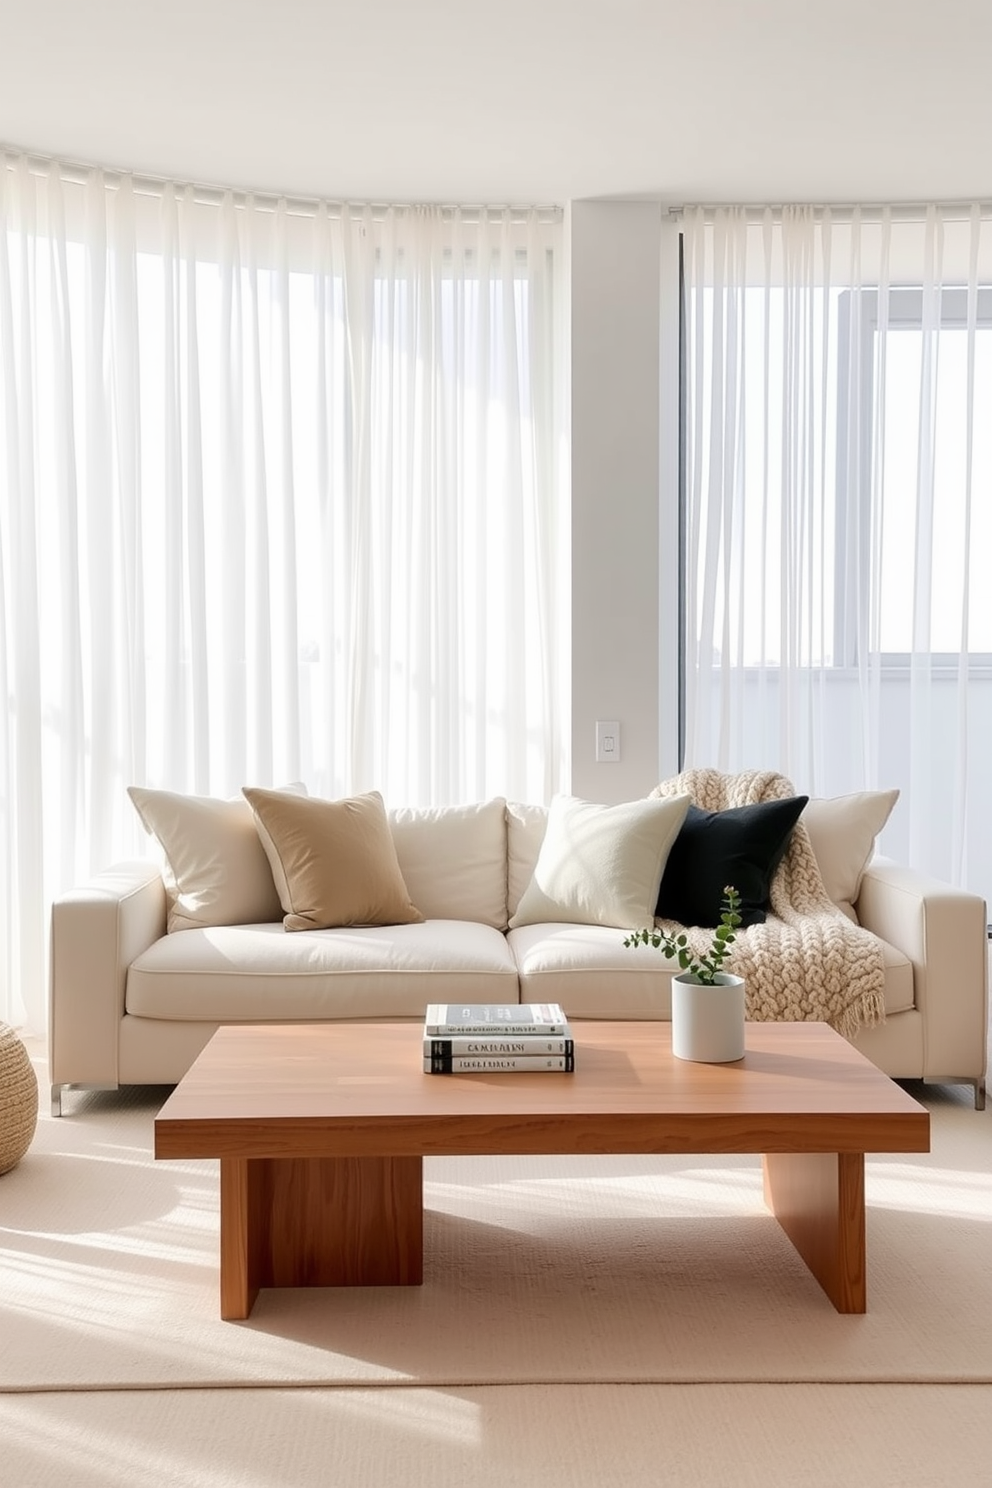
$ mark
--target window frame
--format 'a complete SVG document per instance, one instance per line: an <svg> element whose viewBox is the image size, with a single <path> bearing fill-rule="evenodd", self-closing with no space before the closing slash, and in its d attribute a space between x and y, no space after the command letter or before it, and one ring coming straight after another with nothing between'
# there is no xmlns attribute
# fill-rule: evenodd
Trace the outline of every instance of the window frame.
<svg viewBox="0 0 992 1488"><path fill-rule="evenodd" d="M843 290L838 305L837 485L836 506L834 669L859 670L867 664L876 665L889 676L912 675L916 653L907 650L869 652L863 655L860 647L859 606L874 603L870 568L870 534L873 511L873 461L876 426L876 351L880 327L879 304L883 291L889 300L885 329L926 331L923 286L894 285L885 290L874 286ZM936 285L932 293L940 305L933 330L966 329L969 325L967 285ZM930 676L955 676L963 665L958 652L927 652ZM975 326L992 334L992 285L978 286ZM968 651L968 675L977 678L992 677L992 650ZM860 341L857 361L852 355L852 337ZM854 583L848 576L853 542Z"/></svg>

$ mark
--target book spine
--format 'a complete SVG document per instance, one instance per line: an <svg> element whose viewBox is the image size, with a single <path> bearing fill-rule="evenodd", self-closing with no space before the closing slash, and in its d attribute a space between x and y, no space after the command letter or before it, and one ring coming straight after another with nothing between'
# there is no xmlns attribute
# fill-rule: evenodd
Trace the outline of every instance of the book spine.
<svg viewBox="0 0 992 1488"><path fill-rule="evenodd" d="M515 1004L429 1004L425 1011L424 1034L431 1037L480 1036L513 1037L534 1035L553 1036L569 1036L571 1031L561 1005L556 1003L522 1003Z"/></svg>
<svg viewBox="0 0 992 1488"><path fill-rule="evenodd" d="M427 1023L424 1031L427 1038L449 1038L459 1036L494 1036L516 1038L524 1036L569 1036L568 1026L565 1022L541 1023L505 1023L482 1022L466 1024Z"/></svg>
<svg viewBox="0 0 992 1488"><path fill-rule="evenodd" d="M453 1056L517 1056L534 1057L550 1055L572 1055L574 1051L574 1041L572 1037L561 1036L551 1037L536 1034L512 1038L497 1036L424 1037L424 1056L448 1057Z"/></svg>
<svg viewBox="0 0 992 1488"><path fill-rule="evenodd" d="M525 1072L529 1073L550 1072L574 1072L574 1054L538 1056L486 1056L424 1055L423 1072L435 1074L475 1072Z"/></svg>

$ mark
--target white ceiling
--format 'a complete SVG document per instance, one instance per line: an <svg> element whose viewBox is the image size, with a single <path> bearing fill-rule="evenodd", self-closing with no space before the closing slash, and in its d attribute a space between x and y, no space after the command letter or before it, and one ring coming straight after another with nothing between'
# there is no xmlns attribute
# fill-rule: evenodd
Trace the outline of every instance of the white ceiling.
<svg viewBox="0 0 992 1488"><path fill-rule="evenodd" d="M992 128L988 80L992 51L992 0L679 0L273 0L0 0L0 143L57 156L191 181L345 199L479 203L549 203L587 197L655 197L667 202L904 202L985 198L992 196Z"/></svg>

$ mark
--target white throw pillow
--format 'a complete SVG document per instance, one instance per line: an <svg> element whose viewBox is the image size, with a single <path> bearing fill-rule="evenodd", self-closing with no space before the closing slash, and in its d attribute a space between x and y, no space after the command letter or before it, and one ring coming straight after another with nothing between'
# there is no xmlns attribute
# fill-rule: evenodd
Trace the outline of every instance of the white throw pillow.
<svg viewBox="0 0 992 1488"><path fill-rule="evenodd" d="M853 922L858 923L854 906L859 895L862 878L874 851L876 837L884 827L899 796L898 789L876 792L861 792L834 798L811 798L802 813L801 820L808 832L811 844L828 896Z"/></svg>
<svg viewBox="0 0 992 1488"><path fill-rule="evenodd" d="M510 923L510 927L536 923L557 922L610 926L630 930L652 925L658 892L668 854L688 810L690 797L686 794L662 798L653 798L609 806L591 803L572 796L555 796L549 809L547 827L533 876Z"/></svg>
<svg viewBox="0 0 992 1488"><path fill-rule="evenodd" d="M228 800L131 786L127 791L147 831L157 839L163 854L163 876L168 900L167 931L280 921L284 915L268 860L256 830L252 810L244 798ZM293 784L283 788L297 795L307 795L305 785Z"/></svg>

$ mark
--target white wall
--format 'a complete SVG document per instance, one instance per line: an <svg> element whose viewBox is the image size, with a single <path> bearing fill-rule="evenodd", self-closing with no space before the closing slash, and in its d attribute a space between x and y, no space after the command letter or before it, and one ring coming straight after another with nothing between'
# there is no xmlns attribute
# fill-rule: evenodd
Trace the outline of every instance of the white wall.
<svg viewBox="0 0 992 1488"><path fill-rule="evenodd" d="M581 201L571 203L567 218L570 251L571 317L572 645L572 791L591 800L613 802L641 797L676 767L677 730L674 671L659 678L659 657L669 668L677 655L676 557L672 535L677 477L677 239L657 203ZM621 742L619 763L595 762L595 721L618 720ZM664 512L664 542L660 541L660 512Z"/></svg>

